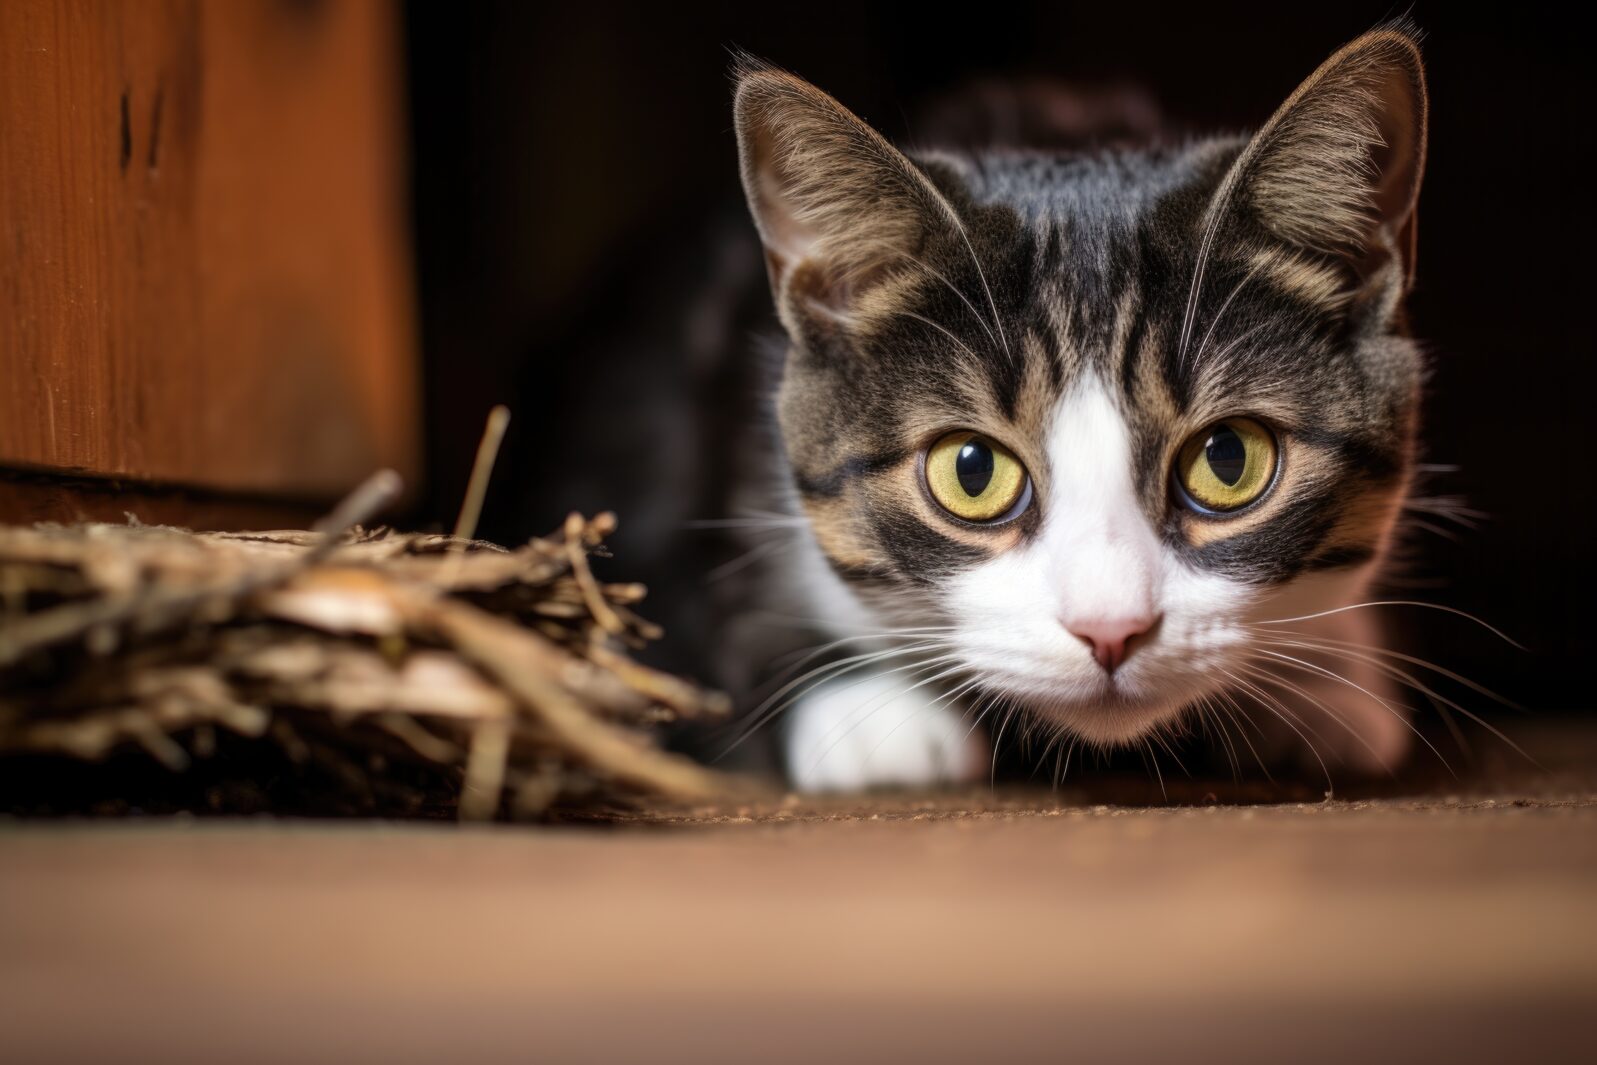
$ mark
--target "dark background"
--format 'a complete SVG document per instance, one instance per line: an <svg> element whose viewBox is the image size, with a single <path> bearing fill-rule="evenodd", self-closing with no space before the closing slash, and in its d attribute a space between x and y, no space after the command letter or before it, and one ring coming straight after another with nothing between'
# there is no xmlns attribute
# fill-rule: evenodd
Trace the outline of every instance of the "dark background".
<svg viewBox="0 0 1597 1065"><path fill-rule="evenodd" d="M1140 84L1153 92L1177 126L1212 131L1254 127L1335 48L1401 8L1359 3L1285 9L1125 3L980 4L956 15L872 5L578 5L413 3L407 10L416 223L424 348L429 479L419 519L447 526L457 510L486 409L538 380L565 342L629 312L638 278L670 260L674 241L738 197L727 72L730 46L742 47L808 77L895 139L915 135L909 117L927 102L979 77L1060 76L1088 85ZM1591 301L1593 233L1584 190L1591 180L1590 91L1581 38L1550 13L1463 14L1460 5L1416 4L1410 11L1425 32L1432 104L1431 151L1421 208L1418 284L1411 301L1416 331L1432 354L1423 461L1458 468L1428 475L1425 494L1460 496L1488 516L1476 528L1414 533L1397 593L1455 606L1497 624L1531 649L1521 654L1446 614L1388 610L1408 646L1539 710L1578 710L1590 705L1583 667L1590 644L1592 481L1586 425L1593 395ZM515 498L539 490L536 462L495 483L484 530L504 540L527 536ZM539 425L522 410L508 445L526 454ZM559 463L558 440L530 450Z"/></svg>

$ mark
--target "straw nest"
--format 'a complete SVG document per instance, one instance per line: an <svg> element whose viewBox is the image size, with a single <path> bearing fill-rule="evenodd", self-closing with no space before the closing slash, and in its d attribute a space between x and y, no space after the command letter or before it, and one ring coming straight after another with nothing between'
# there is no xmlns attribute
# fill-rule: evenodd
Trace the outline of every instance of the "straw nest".
<svg viewBox="0 0 1597 1065"><path fill-rule="evenodd" d="M658 724L724 714L725 698L639 664L629 656L660 632L635 612L643 587L597 581L587 563L616 525L613 516L571 516L560 531L512 550L475 540L359 526L394 490L376 478L313 531L198 534L175 528L123 525L0 527L0 755L98 760L139 748L176 774L204 763L211 775L253 771L246 752L268 748L287 764L314 767L320 779L362 800L335 807L410 813L450 803L463 819L534 815L562 808L713 801L729 794L729 779L659 747L652 736Z"/></svg>

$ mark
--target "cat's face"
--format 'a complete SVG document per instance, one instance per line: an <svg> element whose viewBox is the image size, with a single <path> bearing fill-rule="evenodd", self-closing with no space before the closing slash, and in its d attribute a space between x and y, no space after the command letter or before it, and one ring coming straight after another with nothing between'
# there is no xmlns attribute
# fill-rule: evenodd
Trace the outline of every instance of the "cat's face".
<svg viewBox="0 0 1597 1065"><path fill-rule="evenodd" d="M1173 151L1101 158L931 156L912 163L819 91L778 71L747 70L739 85L738 122L745 176L791 347L780 394L780 422L797 489L819 545L850 591L882 625L932 629L957 670L1087 741L1133 740L1210 691L1243 680L1259 624L1334 608L1350 600L1381 553L1408 482L1420 362L1398 329L1412 214L1423 157L1424 93L1412 39L1386 30L1340 51L1250 140L1216 140Z"/></svg>

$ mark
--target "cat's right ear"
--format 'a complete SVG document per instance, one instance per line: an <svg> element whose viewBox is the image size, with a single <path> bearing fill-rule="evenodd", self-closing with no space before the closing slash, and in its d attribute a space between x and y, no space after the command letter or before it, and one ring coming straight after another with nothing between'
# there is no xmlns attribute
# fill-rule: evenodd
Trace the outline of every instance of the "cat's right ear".
<svg viewBox="0 0 1597 1065"><path fill-rule="evenodd" d="M744 57L735 63L736 92L734 109L743 186L764 246L773 293L785 321L790 308L818 310L846 322L873 288L920 250L929 226L953 210L917 166L833 98L798 77Z"/></svg>

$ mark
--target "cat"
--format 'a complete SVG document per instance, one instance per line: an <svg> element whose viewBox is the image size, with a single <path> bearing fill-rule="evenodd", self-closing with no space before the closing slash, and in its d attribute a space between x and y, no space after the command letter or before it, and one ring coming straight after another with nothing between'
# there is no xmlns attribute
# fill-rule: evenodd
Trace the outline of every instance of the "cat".
<svg viewBox="0 0 1597 1065"><path fill-rule="evenodd" d="M624 318L626 366L600 356L563 359L569 373L604 385L536 383L549 404L533 419L545 441L586 435L585 466L558 497L595 510L624 499L617 572L645 578L669 637L656 663L705 676L745 704L737 736L778 736L778 762L795 786L809 791L946 785L986 776L997 738L1024 732L1052 756L1154 743L1201 725L1234 757L1295 758L1322 771L1386 772L1402 762L1412 733L1367 600L1413 477L1422 358L1406 327L1403 302L1414 272L1415 210L1425 158L1427 97L1417 31L1406 19L1381 26L1334 53L1254 134L1127 147L1140 108L1126 108L1108 147L900 151L821 89L749 56L736 60L733 114L743 188L759 244L735 218L676 245L701 284L691 303L652 283ZM749 345L774 303L782 335Z"/></svg>
<svg viewBox="0 0 1597 1065"><path fill-rule="evenodd" d="M1373 648L1380 639L1362 599L1380 566L1412 474L1422 360L1402 315L1414 261L1415 207L1424 164L1427 97L1416 32L1404 21L1375 29L1333 54L1254 135L1090 154L901 152L832 98L792 74L748 58L737 64L734 114L743 182L787 344L775 406L796 507L813 546L790 557L790 591L843 639L862 636L872 652L802 692L786 712L785 767L797 786L821 790L956 782L985 774L990 758L977 717L1096 747L1140 743L1192 715L1268 711L1317 756L1364 772L1392 769L1406 753L1410 726Z"/></svg>

